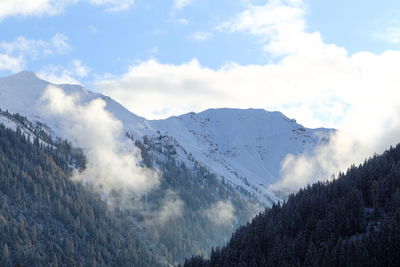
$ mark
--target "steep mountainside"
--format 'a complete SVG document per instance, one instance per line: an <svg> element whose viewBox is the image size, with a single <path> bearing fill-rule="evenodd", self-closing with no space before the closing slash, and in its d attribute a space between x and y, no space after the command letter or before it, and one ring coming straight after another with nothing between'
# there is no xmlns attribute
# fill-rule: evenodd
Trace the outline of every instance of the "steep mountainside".
<svg viewBox="0 0 400 267"><path fill-rule="evenodd" d="M319 144L327 141L332 130L326 129L308 129L289 119L279 112L268 112L264 110L212 109L197 114L191 113L162 120L149 121L132 113L110 98L90 91L78 85L56 85L63 89L65 93L78 95L82 104L98 98L103 99L106 103L106 109L116 118L122 122L124 130L137 140L141 140L145 135L154 140L159 139L164 136L169 136L170 143L163 143L167 147L174 146L175 159L193 167L193 161L200 163L218 176L221 181L222 178L247 196L269 205L278 199L273 193L268 191L267 186L280 178L280 163L288 153L296 154L311 151ZM42 110L41 98L47 87L52 84L39 78L32 72L25 71L8 77L0 78L0 108L14 113L18 113L26 117L33 122L38 121L48 126L48 131L57 137L68 138L61 128L59 118L46 116Z"/></svg>
<svg viewBox="0 0 400 267"><path fill-rule="evenodd" d="M119 197L119 192L113 191L112 196L116 203L123 202L124 206L118 206L122 218L138 223L133 227L138 227L148 234L141 236L145 249L171 264L176 264L191 256L200 254L206 256L212 247L223 245L234 230L239 226L245 223L261 209L279 199L266 189L267 185L279 178L279 162L289 153L300 153L311 150L320 143L326 141L331 130L322 129L312 130L305 128L278 112L269 112L262 110L217 109L209 110L196 114L192 113L164 120L150 121L135 115L108 97L89 91L78 85L56 85L67 94L79 97L79 106L85 107L94 99L104 99L105 109L121 122L125 135L121 136L124 145L137 144L143 159L137 164L157 169L160 174L160 184L149 193L136 195L132 193L129 198ZM64 117L48 114L43 109L42 96L51 84L38 78L31 72L22 72L11 76L0 79L0 123L11 129L20 131L31 143L35 140L42 146L55 149L57 138L74 140L63 125ZM85 140L99 138L96 133L108 130L103 127L90 132ZM89 152L84 143L79 143L84 152ZM104 126L105 122L97 119L97 110L92 115ZM101 167L107 167L108 161L103 161ZM101 144L104 140L98 140L93 144ZM64 96L59 101L67 101ZM101 218L97 218L97 223L101 223Z"/></svg>
<svg viewBox="0 0 400 267"><path fill-rule="evenodd" d="M12 203L13 209L4 208L3 213L6 219L1 233L7 236L2 245L9 250L7 263L17 262L45 266L51 263L50 260L69 262L73 265L81 263L96 263L100 266L106 265L151 266L159 264L176 264L193 254L207 255L211 247L222 245L236 228L249 220L259 208L258 204L243 199L229 184L221 183L218 178L194 160L190 170L183 162L177 162L173 156L173 147L165 148L166 136L156 141L144 137L143 141L131 140L140 149L143 160L139 163L148 167L157 167L161 175L160 186L148 193L141 196L131 195L129 199L125 199L125 205L119 206L115 209L111 206L107 206L101 193L72 180L73 173L85 168L86 159L81 149L75 149L64 141L54 141L39 124L32 123L23 116L0 110L0 126L5 134L1 135L0 158L0 176L0 196L4 195L4 203ZM133 255L127 260L125 253L119 260L115 260L115 254L121 249L111 243L117 241L108 239L112 247L101 247L108 230L102 229L105 225L112 230L114 224L125 229L128 238L138 242L123 251ZM92 253L102 253L108 249L107 255L91 259L92 255L75 252L67 255L51 250L53 246L63 248L63 239L69 238L74 247L89 245L80 239L82 231L95 235L91 240L99 244ZM30 225L43 225L54 233L61 229L64 234L49 236L47 232L41 231L39 235L40 243L32 243L26 235L20 237L17 232L8 232L21 226L17 216L21 216ZM42 157L47 161L55 161L62 170L56 173L46 165L42 166ZM41 213L26 207L41 207L45 210ZM81 224L89 222L85 212L90 212L90 227ZM21 246L9 243L24 238ZM27 153L33 153L34 158L20 157ZM47 250L43 251L30 247L37 245ZM114 232L118 242L126 242ZM32 256L31 253L41 253L40 257ZM118 192L114 192L114 199L118 199ZM92 214L92 207L100 214ZM88 262L82 261L81 257L87 258ZM29 227L27 231L37 231ZM24 242L29 242L27 249ZM40 171L43 167L48 171ZM86 208L82 212L82 205ZM116 231L122 231L119 227Z"/></svg>
<svg viewBox="0 0 400 267"><path fill-rule="evenodd" d="M307 152L311 153L316 146L327 141L332 130L326 129L308 129L289 119L280 112L269 112L259 109L242 110L238 109L210 109L200 113L191 113L176 117L172 117L164 120L151 121L152 126L175 138L181 146L197 160L222 177L236 185L240 186L264 199L276 201L278 200L273 194L267 191L267 186L280 178L280 164L288 153L296 154Z"/></svg>
<svg viewBox="0 0 400 267"><path fill-rule="evenodd" d="M50 142L51 146L42 142L31 134L29 140L27 132L34 132L34 129L28 129L19 123L16 132L0 124L0 246L0 266L150 266L166 266L166 261L161 259L160 252L154 253L145 242L143 231L135 220L118 212L111 215L105 204L98 195L79 184L72 181L70 177L75 168L84 168L85 161L81 151L73 149L69 144L63 141L51 142L49 138L43 138ZM10 120L21 118L9 117Z"/></svg>
<svg viewBox="0 0 400 267"><path fill-rule="evenodd" d="M380 156L375 156L367 161L361 167L351 167L346 174L340 174L338 178L332 182L318 183L290 196L287 202L275 205L258 216L246 226L239 228L224 248L212 250L210 260L204 260L199 257L193 258L185 263L185 267L213 266L328 266L400 266L400 144L395 148L391 148Z"/></svg>
<svg viewBox="0 0 400 267"><path fill-rule="evenodd" d="M0 78L0 109L7 110L13 113L18 113L26 117L31 121L39 121L48 125L53 133L58 136L66 137L60 127L60 121L56 118L52 118L43 113L41 98L48 86L53 85L59 87L68 95L73 94L79 96L81 103L85 103L98 98L103 99L106 103L106 109L114 115L119 120L123 123L126 130L141 136L146 133L149 127L147 120L130 112L118 103L114 101L110 98L90 91L79 85L73 85L67 84L55 85L40 79L32 72L25 71L6 77Z"/></svg>

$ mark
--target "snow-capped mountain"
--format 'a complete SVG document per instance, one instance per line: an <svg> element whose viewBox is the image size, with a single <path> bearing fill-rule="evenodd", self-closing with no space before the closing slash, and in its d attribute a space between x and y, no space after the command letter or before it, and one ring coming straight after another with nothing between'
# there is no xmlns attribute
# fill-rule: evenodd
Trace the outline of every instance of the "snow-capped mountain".
<svg viewBox="0 0 400 267"><path fill-rule="evenodd" d="M211 109L198 113L191 113L162 120L151 121L152 126L157 129L161 129L168 135L172 136L197 160L222 177L236 185L240 186L250 192L274 200L278 200L267 189L268 185L277 181L280 177L279 171L283 160L288 153L297 154L305 152L312 152L313 148L322 142L326 142L329 137L330 129L308 129L303 127L279 112L270 112L260 109L225 109Z"/></svg>
<svg viewBox="0 0 400 267"><path fill-rule="evenodd" d="M277 200L276 196L267 190L267 186L280 178L280 164L288 153L296 154L310 151L322 142L326 142L329 137L330 129L307 129L288 118L279 112L269 112L259 109L242 110L238 109L212 109L197 113L190 113L162 120L147 120L130 112L117 102L106 96L92 92L79 85L56 85L66 93L79 95L81 103L86 103L97 98L105 100L107 110L123 123L124 130L135 138L140 139L147 135L151 140L160 140L165 137L164 145L174 148L176 160L188 163L195 161L203 165L222 179L235 187L240 191L246 192L264 203ZM41 108L41 97L48 86L53 84L38 78L33 72L24 71L4 78L0 78L0 108L15 113L19 113L32 121L38 121L46 124L51 134L65 138L60 127L60 121L43 115ZM3 118L0 122L7 120Z"/></svg>
<svg viewBox="0 0 400 267"><path fill-rule="evenodd" d="M116 118L122 122L126 130L137 135L141 135L148 130L149 126L147 120L130 112L121 105L108 97L97 93L92 92L79 85L75 85L65 84L55 85L39 78L33 72L27 71L23 71L7 77L0 78L0 109L7 110L13 113L18 113L26 117L32 121L40 121L45 123L51 128L50 130L57 135L62 136L62 132L60 132L60 121L54 118L50 118L43 113L41 98L48 86L53 85L59 87L68 95L73 94L78 95L82 103L87 103L95 99L100 98L106 102L106 109L113 114Z"/></svg>

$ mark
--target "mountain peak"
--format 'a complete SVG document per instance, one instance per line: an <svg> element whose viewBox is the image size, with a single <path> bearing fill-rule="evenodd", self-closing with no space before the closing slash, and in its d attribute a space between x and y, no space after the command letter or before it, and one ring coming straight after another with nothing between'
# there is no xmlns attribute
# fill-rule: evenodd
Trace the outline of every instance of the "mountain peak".
<svg viewBox="0 0 400 267"><path fill-rule="evenodd" d="M4 78L15 79L22 79L26 80L28 79L32 79L36 80L39 79L37 75L32 71L22 71Z"/></svg>
<svg viewBox="0 0 400 267"><path fill-rule="evenodd" d="M182 119L189 118L196 120L200 118L207 120L234 120L245 120L252 121L267 120L271 122L273 121L277 122L278 121L292 121L282 113L278 111L268 111L264 109L258 109L250 108L246 109L234 108L212 108L196 113L192 112L178 116L177 117Z"/></svg>
<svg viewBox="0 0 400 267"><path fill-rule="evenodd" d="M249 108L245 109L239 108L211 108L200 112L190 112L176 117L190 116L197 115L197 116L218 115L227 115L231 116L240 115L263 116L275 116L280 117L287 118L284 114L278 111L268 111L264 109L260 108Z"/></svg>
<svg viewBox="0 0 400 267"><path fill-rule="evenodd" d="M268 115L266 114L275 115L284 116L281 112L277 111L268 111L264 109L260 108L234 108L212 108L208 109L198 113L199 114L205 113L203 114L212 113L221 113L240 114L251 114Z"/></svg>

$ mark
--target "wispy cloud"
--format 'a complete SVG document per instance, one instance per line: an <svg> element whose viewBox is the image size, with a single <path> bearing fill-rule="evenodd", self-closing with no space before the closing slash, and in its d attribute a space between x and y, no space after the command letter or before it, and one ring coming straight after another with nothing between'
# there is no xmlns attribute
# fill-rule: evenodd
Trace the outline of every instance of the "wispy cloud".
<svg viewBox="0 0 400 267"><path fill-rule="evenodd" d="M18 37L13 41L9 42L3 41L0 42L0 70L7 70L15 72L21 70L26 67L27 62L31 60L38 60L36 59L52 56L63 54L68 52L71 48L68 42L68 38L64 35L57 32L51 39L47 41L43 40L38 40L28 39L22 36Z"/></svg>
<svg viewBox="0 0 400 267"><path fill-rule="evenodd" d="M106 104L104 100L100 99L95 99L89 102L82 102L78 95L66 94L62 89L53 86L49 86L42 97L42 106L44 116L54 116L58 118L61 124L63 134L71 141L74 146L83 148L87 161L87 168L81 173L75 175L75 179L89 185L102 193L108 200L112 201L114 189L120 196L118 199L120 205L127 206L120 201L131 201L130 197L124 197L124 195L130 196L133 194L139 194L147 192L155 187L159 184L159 177L158 173L150 169L139 166L140 159L140 152L132 143L125 140L121 122L105 109Z"/></svg>
<svg viewBox="0 0 400 267"><path fill-rule="evenodd" d="M184 211L185 206L179 195L174 192L170 190L167 190L163 199L158 209L154 210L141 210L142 215L144 215L146 224L153 227L157 231L159 230L168 223L172 222L182 216Z"/></svg>
<svg viewBox="0 0 400 267"><path fill-rule="evenodd" d="M288 53L293 53L310 45L310 38L318 38L309 34L305 35L305 22L304 17L306 10L305 6L302 0L270 0L264 5L250 5L247 9L240 13L230 20L222 23L215 28L218 30L226 30L232 32L239 32L248 33L260 37L265 44L265 50L270 53L277 56Z"/></svg>
<svg viewBox="0 0 400 267"><path fill-rule="evenodd" d="M209 39L211 38L213 34L210 32L196 32L189 36L190 41L191 40L200 41L204 41Z"/></svg>
<svg viewBox="0 0 400 267"><path fill-rule="evenodd" d="M176 19L175 21L180 24L185 25L189 24L189 21L187 19L183 18L178 18L180 19Z"/></svg>
<svg viewBox="0 0 400 267"><path fill-rule="evenodd" d="M214 203L209 207L209 208L203 211L203 215L207 217L211 222L217 225L232 225L233 221L235 218L235 209L230 201L218 201Z"/></svg>
<svg viewBox="0 0 400 267"><path fill-rule="evenodd" d="M80 79L87 77L90 72L90 68L85 65L79 60L73 60L68 66L54 65L49 65L45 66L38 71L37 75L43 79L51 82L57 84L80 84Z"/></svg>
<svg viewBox="0 0 400 267"><path fill-rule="evenodd" d="M105 10L109 12L117 12L127 10L133 6L135 2L134 0L89 0L90 3L94 5L100 6L104 6L106 8Z"/></svg>
<svg viewBox="0 0 400 267"><path fill-rule="evenodd" d="M62 54L70 50L72 48L68 43L68 37L62 34L57 33L48 41L40 40L36 40L28 39L22 36L18 37L12 42L6 42L4 41L0 42L0 50L9 55L17 55L22 56L25 58L30 58L35 59L46 56L57 54Z"/></svg>
<svg viewBox="0 0 400 267"><path fill-rule="evenodd" d="M88 1L91 5L101 6L105 7L105 10L111 12L116 12L126 10L134 5L134 0L13 0L11 1L2 1L0 8L0 21L5 18L12 16L53 16L62 13L67 6L75 4L79 2Z"/></svg>
<svg viewBox="0 0 400 267"><path fill-rule="evenodd" d="M386 28L383 33L375 34L375 37L379 39L387 41L393 44L400 44L400 27L390 26Z"/></svg>
<svg viewBox="0 0 400 267"><path fill-rule="evenodd" d="M20 71L22 70L24 66L24 62L22 58L20 57L13 57L9 55L0 53L0 71L10 71L15 72Z"/></svg>
<svg viewBox="0 0 400 267"><path fill-rule="evenodd" d="M48 86L42 97L41 108L44 116L57 119L60 124L60 131L64 137L71 141L73 146L82 148L87 160L86 169L82 172L76 172L72 179L80 182L99 193L111 208L128 209L137 212L143 217L146 224L158 231L167 224L182 216L184 209L184 204L179 195L170 190L164 191L161 202L150 209L143 196L160 186L160 175L159 171L144 167L140 164L141 160L140 150L135 146L133 142L125 137L122 123L106 110L106 102L100 98L84 99L83 95L67 93L57 86Z"/></svg>
<svg viewBox="0 0 400 267"><path fill-rule="evenodd" d="M189 5L194 1L192 0L175 0L173 5L173 9L177 10L178 9L182 9Z"/></svg>

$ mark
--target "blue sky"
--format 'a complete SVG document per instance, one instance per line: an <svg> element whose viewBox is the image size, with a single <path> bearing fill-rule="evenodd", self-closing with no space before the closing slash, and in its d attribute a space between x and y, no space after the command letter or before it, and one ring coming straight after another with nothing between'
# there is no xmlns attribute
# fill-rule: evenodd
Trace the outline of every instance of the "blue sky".
<svg viewBox="0 0 400 267"><path fill-rule="evenodd" d="M231 61L241 64L263 64L274 59L262 51L261 41L250 34L219 31L214 28L245 9L250 3L261 5L267 1L233 1L221 0L217 1L201 0L188 1L187 5L180 8L174 8L174 1L157 0L151 1L137 0L126 9L112 12L105 10L110 7L106 5L97 6L86 1L66 4L60 13L54 15L38 14L25 15L17 14L4 14L0 23L1 41L10 43L21 36L31 40L39 40L48 41L57 33L65 35L70 50L48 56L43 56L34 60L27 59L22 67L36 71L49 66L69 66L73 60L78 60L90 69L92 73L81 82L90 83L95 75L105 75L103 73L120 74L126 71L132 64L153 58L162 63L179 64L195 58L205 67L218 68ZM389 49L397 49L400 44L378 37L386 34L387 27L400 27L399 15L400 11L400 1L388 0L383 4L379 1L310 0L305 2L307 9L306 15L307 27L310 31L319 31L324 41L345 47L349 52L368 51L379 53ZM13 71L3 68L1 74L5 75Z"/></svg>
<svg viewBox="0 0 400 267"><path fill-rule="evenodd" d="M356 112L364 113L369 107L357 101L357 94L368 92L371 101L378 99L377 94L387 96L387 100L395 105L398 96L393 97L393 92L397 91L397 72L400 41L400 2L393 0L382 1L366 0L272 0L268 1L254 0L220 1L202 0L12 0L0 2L0 75L4 76L24 69L33 70L42 77L56 83L80 83L95 91L109 95L137 114L151 118L161 118L186 112L215 107L262 108L281 111L308 126L346 127L353 124L344 119ZM378 82L383 80L386 91L382 91Z"/></svg>

